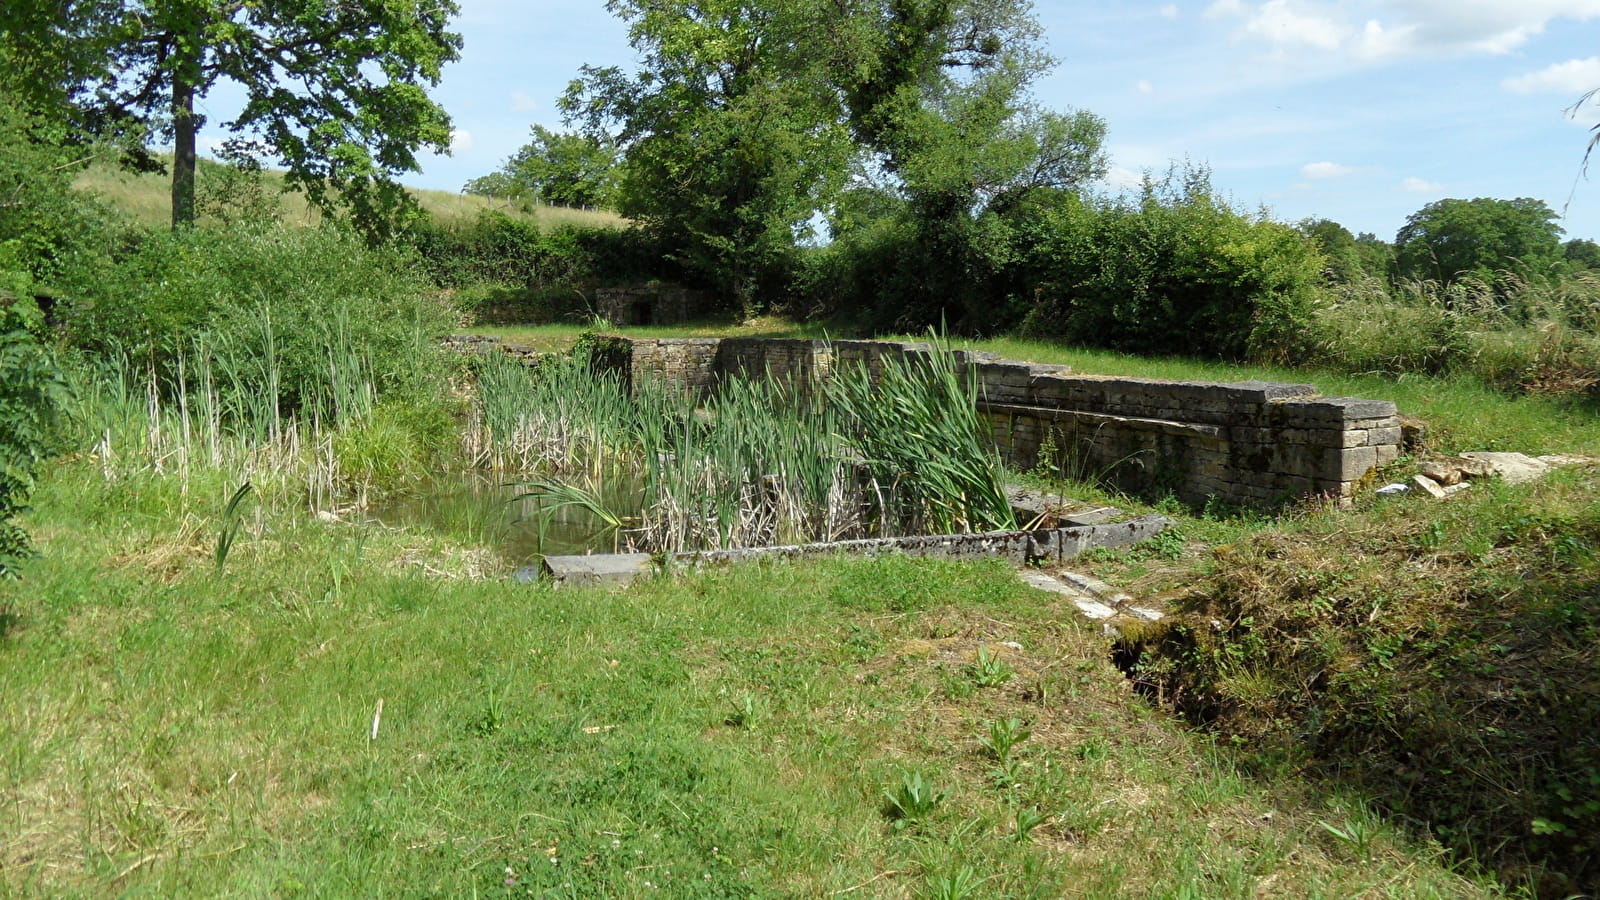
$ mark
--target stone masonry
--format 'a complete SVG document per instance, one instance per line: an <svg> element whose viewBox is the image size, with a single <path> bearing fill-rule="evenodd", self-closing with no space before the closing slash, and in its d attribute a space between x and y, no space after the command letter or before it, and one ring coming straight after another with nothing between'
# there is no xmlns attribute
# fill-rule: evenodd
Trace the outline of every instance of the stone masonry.
<svg viewBox="0 0 1600 900"><path fill-rule="evenodd" d="M956 350L958 364L967 378L976 378L977 407L989 418L997 446L1008 465L1020 469L1043 468L1075 478L1103 481L1145 495L1171 494L1192 505L1214 498L1232 504L1271 509L1307 497L1348 499L1380 468L1400 456L1401 425L1396 406L1389 401L1322 397L1312 384L1260 382L1216 383L1079 375L1064 367L1001 359L993 354ZM820 383L841 367L860 364L879 374L887 358L931 352L927 343L728 338L651 339L608 338L596 363L623 371L630 379L651 378L708 396L727 377L765 374L803 391Z"/></svg>

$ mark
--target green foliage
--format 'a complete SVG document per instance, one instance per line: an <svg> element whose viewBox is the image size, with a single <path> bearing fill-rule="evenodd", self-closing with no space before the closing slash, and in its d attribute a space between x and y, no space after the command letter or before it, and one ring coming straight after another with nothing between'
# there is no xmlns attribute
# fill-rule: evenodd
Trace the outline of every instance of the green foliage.
<svg viewBox="0 0 1600 900"><path fill-rule="evenodd" d="M1339 223L1326 219L1305 219L1296 226L1305 235L1315 241L1326 261L1325 275L1330 282L1336 284L1357 284L1369 279L1387 279L1394 263L1394 252L1392 247L1372 234L1353 235Z"/></svg>
<svg viewBox="0 0 1600 900"><path fill-rule="evenodd" d="M464 192L505 199L537 201L550 204L588 208L611 208L617 188L619 153L613 141L586 134L556 132L535 124L531 129L532 140L514 153L496 173L467 182Z"/></svg>
<svg viewBox="0 0 1600 900"><path fill-rule="evenodd" d="M17 576L16 565L31 553L28 537L16 520L26 509L39 466L50 443L52 420L63 399L64 384L52 357L29 330L40 325L40 316L31 296L32 281L25 272L17 271L15 244L0 241L0 579Z"/></svg>
<svg viewBox="0 0 1600 900"><path fill-rule="evenodd" d="M592 311L585 297L595 285L681 279L685 273L662 256L663 248L648 232L638 228L583 228L566 225L543 231L529 219L486 210L470 222L450 224L428 221L414 223L399 240L414 251L417 265L434 283L453 292L453 300L460 308L523 324L574 320ZM486 304L504 306L505 312L484 308Z"/></svg>
<svg viewBox="0 0 1600 900"><path fill-rule="evenodd" d="M412 388L391 394L378 401L369 412L346 416L332 436L331 451L340 475L347 483L369 491L386 492L419 482L441 471L452 457L452 451L459 442L459 430L451 409L438 393Z"/></svg>
<svg viewBox="0 0 1600 900"><path fill-rule="evenodd" d="M801 3L741 0L653 3L616 0L608 8L629 23L630 41L642 59L642 71L630 75L617 68L585 67L561 101L563 110L598 143L615 131L625 159L618 209L671 242L675 257L721 291L733 310L754 311L763 292L783 279L798 231L842 182L850 150L848 136L838 123L837 102L821 77L825 60L815 51L817 30L831 13Z"/></svg>
<svg viewBox="0 0 1600 900"><path fill-rule="evenodd" d="M0 92L0 241L10 244L0 265L29 274L34 292L46 294L72 293L78 285L94 283L109 259L108 253L114 243L116 216L112 211L71 189L71 180L93 154L84 148L71 146L67 127L59 120L17 104Z"/></svg>
<svg viewBox="0 0 1600 900"><path fill-rule="evenodd" d="M1399 277L1432 280L1448 285L1469 276L1492 284L1500 271L1513 270L1535 276L1548 276L1563 259L1557 215L1542 201L1526 198L1511 200L1477 198L1472 200L1450 199L1434 201L1411 215L1396 235L1396 270Z"/></svg>
<svg viewBox="0 0 1600 900"><path fill-rule="evenodd" d="M252 492L253 488L252 484L246 481L236 489L225 506L222 515L222 520L214 546L213 556L216 572L221 573L243 523L241 512L242 505Z"/></svg>
<svg viewBox="0 0 1600 900"><path fill-rule="evenodd" d="M27 329L27 322L37 322L37 314L29 315L19 293L26 293L28 282L16 272L7 272L0 260L0 579L16 576L16 564L29 555L29 540L16 520L26 510L40 463L50 442L51 421L62 400L64 385L51 357Z"/></svg>
<svg viewBox="0 0 1600 900"><path fill-rule="evenodd" d="M1267 533L1238 546L1223 547L1187 622L1163 638L1138 672L1195 719L1269 757L1311 762L1324 774L1357 783L1382 806L1423 823L1448 846L1510 873L1542 872L1542 895L1590 894L1600 882L1593 851L1600 828L1600 743L1590 725L1600 713L1600 676L1595 639L1600 633L1600 508L1594 504L1595 474L1568 474L1536 489L1509 489L1485 483L1447 507L1402 501L1373 510L1359 531L1337 517L1315 522L1303 534ZM1371 857L1376 826L1366 816L1320 825L1362 859Z"/></svg>
<svg viewBox="0 0 1600 900"><path fill-rule="evenodd" d="M893 790L884 792L883 796L885 801L884 814L894 822L897 828L914 827L920 824L933 814L948 796L949 791L938 789L920 770L903 773L900 784Z"/></svg>
<svg viewBox="0 0 1600 900"><path fill-rule="evenodd" d="M1014 669L1000 656L990 653L986 646L979 648L976 660L970 667L970 673L973 683L982 688L997 687L1011 680L1015 674Z"/></svg>
<svg viewBox="0 0 1600 900"><path fill-rule="evenodd" d="M172 390L181 379L201 376L197 366L211 366L233 395L264 397L284 413L319 410L331 421L353 400L341 392L370 381L380 394L438 377L443 361L435 341L451 326L451 316L393 254L368 249L354 234L336 227L240 226L150 234L84 299L67 312L66 321L77 343L104 356L127 355L153 370L163 390ZM359 363L344 358L349 351L361 355ZM195 356L183 373L179 361Z"/></svg>
<svg viewBox="0 0 1600 900"><path fill-rule="evenodd" d="M81 42L88 52L29 73L35 92L72 101L82 130L96 136L131 134L136 145L146 138L174 141L173 222L194 220L196 106L218 82L231 82L245 94L241 112L223 127L239 137L237 152L258 158L266 154L286 162L289 182L320 206L344 208L368 235L380 235L415 209L414 202L392 177L418 168L416 150L424 145L443 152L450 143L449 117L425 94L425 86L437 83L443 65L457 58L461 38L445 29L458 8L451 1L424 5L396 0L331 6L318 0L287 0L243 4L210 0L110 0L72 5L27 23L31 42ZM293 72L293 87L281 76ZM155 161L142 152L145 166Z"/></svg>
<svg viewBox="0 0 1600 900"><path fill-rule="evenodd" d="M1294 228L1237 213L1213 191L1206 171L1190 169L1157 183L1148 181L1137 201L1064 202L1044 211L1037 223L1038 243L1031 252L1028 272L1036 273L1038 298L1023 326L1029 333L1128 352L1152 354L1178 353L1277 362L1301 356L1324 264L1321 255Z"/></svg>

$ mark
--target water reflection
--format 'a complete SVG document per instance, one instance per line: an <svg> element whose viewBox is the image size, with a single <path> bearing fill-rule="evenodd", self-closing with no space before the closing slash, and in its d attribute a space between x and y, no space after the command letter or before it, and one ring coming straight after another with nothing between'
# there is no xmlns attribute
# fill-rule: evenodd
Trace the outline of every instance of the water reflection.
<svg viewBox="0 0 1600 900"><path fill-rule="evenodd" d="M368 513L380 522L393 527L425 528L462 543L490 548L514 567L530 563L545 555L617 552L626 542L626 535L606 526L600 518L576 505L558 506L547 500L524 496L530 489L506 476L494 477L481 473L460 473L438 476L403 494L374 505ZM624 476L602 480L599 495L604 506L628 516L638 516L644 492L640 481Z"/></svg>

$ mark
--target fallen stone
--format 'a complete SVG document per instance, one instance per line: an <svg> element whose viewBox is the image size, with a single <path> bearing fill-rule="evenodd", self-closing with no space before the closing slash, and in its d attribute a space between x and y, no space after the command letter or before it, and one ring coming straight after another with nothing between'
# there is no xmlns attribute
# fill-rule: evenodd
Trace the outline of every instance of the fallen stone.
<svg viewBox="0 0 1600 900"><path fill-rule="evenodd" d="M1410 485L1403 483L1392 483L1376 489L1376 493L1385 496L1396 495L1406 493L1410 490Z"/></svg>
<svg viewBox="0 0 1600 900"><path fill-rule="evenodd" d="M1434 498L1443 499L1449 496L1440 484L1425 474L1418 474L1412 477L1412 483Z"/></svg>
<svg viewBox="0 0 1600 900"><path fill-rule="evenodd" d="M1462 454L1465 459L1477 460L1487 464L1493 472L1509 484L1521 484L1537 480L1547 475L1552 467L1548 464L1522 453L1510 452L1485 452L1475 451Z"/></svg>
<svg viewBox="0 0 1600 900"><path fill-rule="evenodd" d="M560 556L545 556L542 569L550 579L563 585L578 586L602 584L623 585L650 571L652 558L650 554L637 553L633 554L607 554Z"/></svg>
<svg viewBox="0 0 1600 900"><path fill-rule="evenodd" d="M1430 460L1420 465L1420 472L1441 485L1448 486L1460 483L1464 477L1460 467L1443 460Z"/></svg>
<svg viewBox="0 0 1600 900"><path fill-rule="evenodd" d="M1034 570L1023 570L1018 574L1024 582L1037 589L1064 596L1072 602L1086 618L1097 621L1111 618L1118 613L1114 607L1101 602L1088 593L1076 587L1065 583L1045 573Z"/></svg>

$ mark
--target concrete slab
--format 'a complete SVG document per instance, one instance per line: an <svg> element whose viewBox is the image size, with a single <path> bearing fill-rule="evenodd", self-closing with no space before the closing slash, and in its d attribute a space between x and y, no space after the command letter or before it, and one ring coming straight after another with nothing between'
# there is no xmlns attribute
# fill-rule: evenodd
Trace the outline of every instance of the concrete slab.
<svg viewBox="0 0 1600 900"><path fill-rule="evenodd" d="M624 585L651 571L652 559L650 554L636 553L632 554L606 554L559 556L545 556L543 563L544 572L552 580L563 585L578 586L603 584L614 585Z"/></svg>

